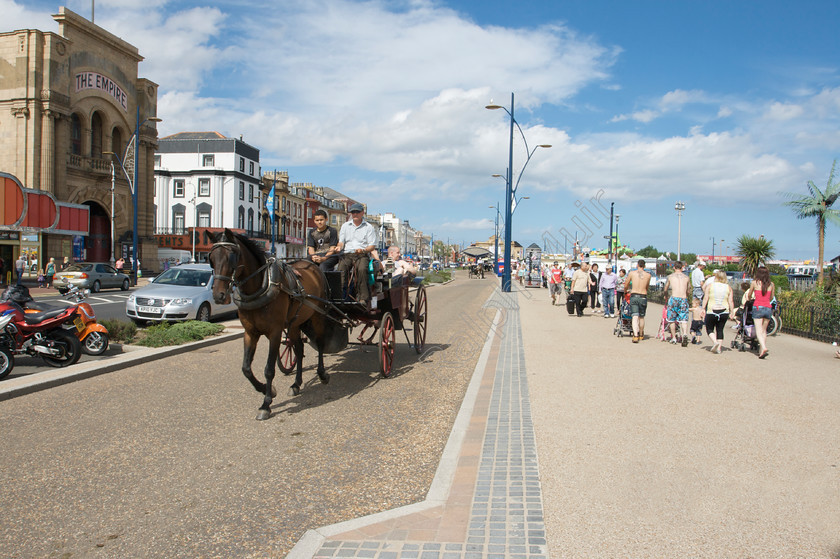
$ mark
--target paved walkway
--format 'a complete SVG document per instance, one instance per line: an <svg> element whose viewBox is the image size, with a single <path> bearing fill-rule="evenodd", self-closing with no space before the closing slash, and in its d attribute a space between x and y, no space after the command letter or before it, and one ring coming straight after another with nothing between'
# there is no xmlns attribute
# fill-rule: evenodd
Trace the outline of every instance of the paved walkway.
<svg viewBox="0 0 840 559"><path fill-rule="evenodd" d="M646 340L639 344L612 335L615 320L596 315L569 317L563 307L550 306L546 290L526 289L510 294L495 293L486 306L499 308L426 501L417 504L309 531L289 554L288 558L479 559L570 557L840 557L840 418L840 381L831 346L789 336L772 337L767 361L727 348L721 356L708 352L709 343L683 348L655 341L662 306L650 304Z"/></svg>

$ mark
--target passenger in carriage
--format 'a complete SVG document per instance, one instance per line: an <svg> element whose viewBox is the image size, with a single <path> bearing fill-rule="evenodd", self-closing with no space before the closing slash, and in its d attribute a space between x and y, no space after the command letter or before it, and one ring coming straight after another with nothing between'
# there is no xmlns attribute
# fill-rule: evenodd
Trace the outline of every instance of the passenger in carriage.
<svg viewBox="0 0 840 559"><path fill-rule="evenodd" d="M327 213L323 210L319 209L314 212L313 220L317 229L310 230L307 239L307 247L309 259L319 265L320 269L325 272L333 270L339 261L339 248L338 250L339 237L338 232L332 227L327 224Z"/></svg>
<svg viewBox="0 0 840 559"><path fill-rule="evenodd" d="M400 247L395 245L388 248L388 260L385 266L387 272L393 265L392 280L392 285L400 285L403 283L410 283L417 274L418 269L402 257Z"/></svg>
<svg viewBox="0 0 840 559"><path fill-rule="evenodd" d="M344 272L347 278L351 269L355 269L357 301L361 302L370 303L371 294L367 279L370 259L370 255L374 252L378 240L376 229L369 223L364 220L364 209L361 204L355 203L348 208L352 219L343 224L339 232L339 240L337 248L341 255L336 269Z"/></svg>

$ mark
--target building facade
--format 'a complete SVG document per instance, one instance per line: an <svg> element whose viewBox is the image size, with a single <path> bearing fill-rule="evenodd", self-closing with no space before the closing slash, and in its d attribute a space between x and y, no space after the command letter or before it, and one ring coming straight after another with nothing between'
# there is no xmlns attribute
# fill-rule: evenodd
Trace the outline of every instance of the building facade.
<svg viewBox="0 0 840 559"><path fill-rule="evenodd" d="M265 194L262 190L259 150L240 139L226 137L216 132L183 132L160 139L154 163L156 236L159 247L174 248L193 251L196 261L205 262L212 244L206 232L229 228L265 243L271 240L264 232L265 206Z"/></svg>
<svg viewBox="0 0 840 559"><path fill-rule="evenodd" d="M157 84L138 76L138 65L143 59L138 49L62 6L54 18L59 24L59 33L28 29L0 33L0 132L0 172L8 176L2 185L4 204L20 217L0 223L0 258L9 263L20 250L31 253L43 265L50 257L107 261L116 256L131 257L135 200L130 185L119 163L115 163L112 197L112 152L118 154L137 189L138 246L141 259L154 259L156 248L151 239L153 216L152 162L156 144ZM72 208L80 215L72 227L65 223Z"/></svg>

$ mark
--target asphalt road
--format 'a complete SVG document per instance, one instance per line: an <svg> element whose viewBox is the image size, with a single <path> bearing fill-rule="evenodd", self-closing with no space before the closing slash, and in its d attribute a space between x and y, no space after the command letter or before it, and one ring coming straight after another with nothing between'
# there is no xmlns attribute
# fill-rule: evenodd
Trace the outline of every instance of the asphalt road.
<svg viewBox="0 0 840 559"><path fill-rule="evenodd" d="M470 280L465 278L429 290L429 323L426 352L419 357L398 330L394 377L381 380L375 347L354 346L325 360L332 382L322 386L315 377L312 350L306 352L303 394L294 398L285 395L291 379L281 376L274 382L279 394L269 421L254 421L261 398L240 374L241 341L233 341L0 403L0 496L4 519L0 526L0 557L283 557L306 530L423 500L471 375L494 311L480 309L496 284L492 279ZM262 369L267 344L262 341L255 360L255 372Z"/></svg>

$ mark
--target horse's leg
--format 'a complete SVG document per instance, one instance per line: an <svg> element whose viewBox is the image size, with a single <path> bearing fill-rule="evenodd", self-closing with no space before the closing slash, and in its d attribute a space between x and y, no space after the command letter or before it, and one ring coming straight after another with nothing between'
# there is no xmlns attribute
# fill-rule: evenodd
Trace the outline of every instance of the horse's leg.
<svg viewBox="0 0 840 559"><path fill-rule="evenodd" d="M251 367L259 338L259 334L255 335L246 330L243 337L244 350L243 354L242 371L244 375L259 393L265 393L266 385L259 381L253 374Z"/></svg>
<svg viewBox="0 0 840 559"><path fill-rule="evenodd" d="M302 372L303 350L303 341L299 329L293 337L291 331L289 334L289 339L292 339L294 344L294 349L297 361L296 375L294 384L290 388L290 395L295 396L299 395L302 384Z"/></svg>
<svg viewBox="0 0 840 559"><path fill-rule="evenodd" d="M264 374L266 380L264 394L265 394L263 403L258 412L256 420L265 420L269 418L271 413L270 408L273 398L277 394L273 388L273 381L275 374L275 370L276 362L282 340L282 333L269 337L269 352L265 367Z"/></svg>
<svg viewBox="0 0 840 559"><path fill-rule="evenodd" d="M325 370L323 355L323 352L319 350L318 353L318 360L317 373L320 380L322 384L328 384L330 379L329 374Z"/></svg>

